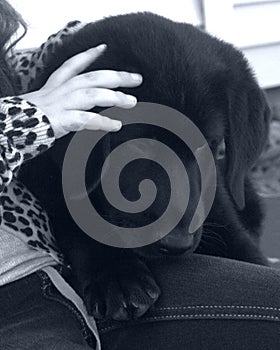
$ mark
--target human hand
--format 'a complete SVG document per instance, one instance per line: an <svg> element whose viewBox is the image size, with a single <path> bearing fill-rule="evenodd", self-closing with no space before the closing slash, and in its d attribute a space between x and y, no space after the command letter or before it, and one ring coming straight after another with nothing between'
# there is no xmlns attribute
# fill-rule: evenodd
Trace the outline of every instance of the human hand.
<svg viewBox="0 0 280 350"><path fill-rule="evenodd" d="M103 53L106 48L106 44L103 44L76 55L69 59L51 75L46 83L40 90L28 93L20 96L24 99L29 101L37 106L47 115L54 132L55 138L59 138L73 131L79 131L85 129L91 130L118 131L122 125L120 121L114 120L96 113L87 111L95 107L110 107L115 106L123 108L131 108L135 106L137 102L135 97L118 91L110 90L120 87L138 87L142 82L142 76L139 74L117 71L107 70L101 70L80 74Z"/></svg>

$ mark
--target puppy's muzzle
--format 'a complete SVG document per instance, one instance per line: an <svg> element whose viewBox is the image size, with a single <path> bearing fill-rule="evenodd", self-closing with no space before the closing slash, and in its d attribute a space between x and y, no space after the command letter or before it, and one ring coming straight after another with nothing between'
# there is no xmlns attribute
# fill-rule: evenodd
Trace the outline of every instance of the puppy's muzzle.
<svg viewBox="0 0 280 350"><path fill-rule="evenodd" d="M159 243L158 247L159 249L159 253L165 255L180 255L185 253L193 248L194 244L194 235L192 234L186 234L184 238L182 240L182 237L177 237L173 235L169 235L160 240Z"/></svg>

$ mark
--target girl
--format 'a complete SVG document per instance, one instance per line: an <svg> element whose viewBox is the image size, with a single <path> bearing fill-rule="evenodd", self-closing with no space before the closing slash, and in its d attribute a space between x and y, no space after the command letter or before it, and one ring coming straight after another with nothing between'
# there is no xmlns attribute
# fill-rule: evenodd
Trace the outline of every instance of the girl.
<svg viewBox="0 0 280 350"><path fill-rule="evenodd" d="M22 163L39 155L53 145L56 140L71 131L78 131L86 128L92 130L116 131L121 128L121 122L89 112L94 106L132 108L136 103L136 98L110 89L120 87L135 87L141 84L142 79L141 75L112 71L100 71L78 75L106 49L105 43L75 56L60 67L49 79L43 88L38 91L28 92L28 88L44 65L44 58L51 53L65 38L81 28L82 24L78 22L69 23L64 29L52 36L39 49L22 53L12 52L16 42L10 43L11 38L20 25L26 30L26 26L20 15L4 0L0 0L0 98L0 190L1 198L0 257L0 344L0 349L28 347L42 349L86 349L88 345L100 347L94 320L87 317L80 299L53 267L60 270L63 265L63 258L57 247L49 225L48 218L40 204L26 188L16 180L16 175Z"/></svg>

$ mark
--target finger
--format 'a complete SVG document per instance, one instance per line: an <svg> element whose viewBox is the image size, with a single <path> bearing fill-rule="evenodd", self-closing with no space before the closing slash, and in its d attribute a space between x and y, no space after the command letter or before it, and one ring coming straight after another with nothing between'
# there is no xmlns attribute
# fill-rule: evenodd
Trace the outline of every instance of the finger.
<svg viewBox="0 0 280 350"><path fill-rule="evenodd" d="M122 87L131 87L131 88L139 86L142 82L143 78L140 74L120 71L106 70L101 70L85 73L74 77L65 83L60 89L60 93L65 93L69 91L72 91L83 88L93 88L95 87L111 89Z"/></svg>
<svg viewBox="0 0 280 350"><path fill-rule="evenodd" d="M121 92L107 89L99 88L90 88L88 89L82 89L76 90L69 94L65 95L63 99L64 108L68 110L88 110L93 108L97 106L100 107L110 107L115 106L125 108L131 108L135 106L138 100L133 96L125 94Z"/></svg>
<svg viewBox="0 0 280 350"><path fill-rule="evenodd" d="M85 129L90 130L100 130L109 132L114 131L118 131L121 129L122 125L121 121L115 120L99 114L90 112L72 111L71 110L72 117L71 115L71 119L77 121L76 125L72 124L72 130L69 131L80 131Z"/></svg>
<svg viewBox="0 0 280 350"><path fill-rule="evenodd" d="M56 87L60 85L82 72L92 63L103 53L107 46L103 44L96 47L83 52L76 55L66 61L51 75L46 83L43 88L45 89L52 88Z"/></svg>

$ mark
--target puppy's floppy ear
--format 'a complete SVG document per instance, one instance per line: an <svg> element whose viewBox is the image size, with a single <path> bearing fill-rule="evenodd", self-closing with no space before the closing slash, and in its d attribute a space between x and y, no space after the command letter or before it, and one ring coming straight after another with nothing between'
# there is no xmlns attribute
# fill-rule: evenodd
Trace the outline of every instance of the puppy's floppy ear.
<svg viewBox="0 0 280 350"><path fill-rule="evenodd" d="M260 155L267 140L270 118L270 109L265 98L264 94L253 79L249 76L249 81L244 81L244 85L234 93L229 93L229 108L227 128L225 137L226 153L226 183L238 209L241 210L245 208L245 195L244 191L245 181L245 177Z"/></svg>

